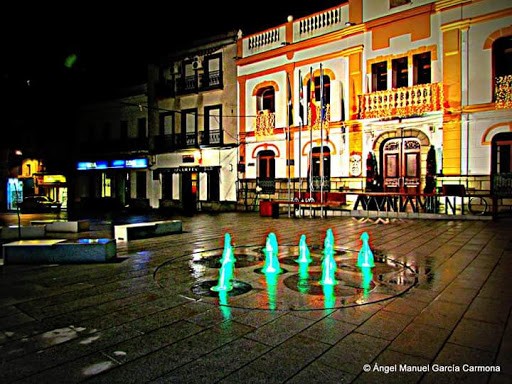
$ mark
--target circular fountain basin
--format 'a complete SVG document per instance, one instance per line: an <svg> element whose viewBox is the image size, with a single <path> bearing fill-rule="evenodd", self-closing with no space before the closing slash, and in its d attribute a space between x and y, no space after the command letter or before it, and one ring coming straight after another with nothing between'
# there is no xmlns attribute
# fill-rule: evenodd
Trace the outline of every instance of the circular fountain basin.
<svg viewBox="0 0 512 384"><path fill-rule="evenodd" d="M324 257L322 248L311 246L310 251L311 263L298 263L300 249L295 245L279 245L277 257L280 268L279 273L263 273L266 257L262 246L241 246L233 247L234 267L229 290L218 292L211 288L217 286L222 268L222 249L217 249L194 253L160 265L155 272L154 277L159 286L172 293L211 304L246 309L299 311L333 309L368 304L390 299L406 292L417 283L417 275L412 269L378 251L373 251L375 266L362 268L357 266L358 251L334 246L332 255L335 263L335 270L330 271L330 278L326 281L322 263Z"/></svg>

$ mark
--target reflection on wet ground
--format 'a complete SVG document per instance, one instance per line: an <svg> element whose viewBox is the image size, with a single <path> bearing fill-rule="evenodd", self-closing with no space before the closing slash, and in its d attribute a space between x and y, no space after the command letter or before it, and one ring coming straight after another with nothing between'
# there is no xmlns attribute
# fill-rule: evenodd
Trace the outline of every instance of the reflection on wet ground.
<svg viewBox="0 0 512 384"><path fill-rule="evenodd" d="M357 256L360 251L334 247L334 258L337 268L334 274L335 282L329 289L321 282L323 249L319 247L311 247L311 263L298 263L299 250L297 246L287 245L280 245L278 255L281 266L281 272L275 275L263 273L265 257L262 247L247 247L241 246L233 248L236 261L233 279L234 289L227 292L222 304L233 307L251 309L294 310L310 310L329 309L368 304L392 298L405 292L415 285L418 281L416 273L410 268L378 252L373 269L357 267ZM155 278L160 287L172 293L219 305L219 295L210 289L218 282L221 265L222 249L191 254L160 265L155 272Z"/></svg>

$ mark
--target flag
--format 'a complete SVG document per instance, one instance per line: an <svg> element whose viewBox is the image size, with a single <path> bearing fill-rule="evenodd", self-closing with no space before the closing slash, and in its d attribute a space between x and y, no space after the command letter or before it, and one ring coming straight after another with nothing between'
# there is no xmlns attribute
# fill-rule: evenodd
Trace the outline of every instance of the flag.
<svg viewBox="0 0 512 384"><path fill-rule="evenodd" d="M299 112L300 124L304 125L305 121L304 117L303 98L304 98L303 89L303 82L301 72L299 69Z"/></svg>
<svg viewBox="0 0 512 384"><path fill-rule="evenodd" d="M315 95L315 82L314 80L312 66L310 69L310 99L309 103L310 113L310 119L309 124L311 128L315 123L317 118L316 115Z"/></svg>
<svg viewBox="0 0 512 384"><path fill-rule="evenodd" d="M321 63L320 66L320 101L321 105L320 110L320 118L322 122L326 122L326 107L325 98L324 85L324 81L323 68Z"/></svg>
<svg viewBox="0 0 512 384"><path fill-rule="evenodd" d="M290 78L288 72L287 74L287 82L288 102L288 126L292 126L293 124L293 111L292 92Z"/></svg>

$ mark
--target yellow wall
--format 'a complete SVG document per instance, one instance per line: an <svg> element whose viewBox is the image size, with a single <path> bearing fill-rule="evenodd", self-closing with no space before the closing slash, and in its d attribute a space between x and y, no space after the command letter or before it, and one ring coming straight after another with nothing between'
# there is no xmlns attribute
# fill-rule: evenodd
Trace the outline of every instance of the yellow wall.
<svg viewBox="0 0 512 384"><path fill-rule="evenodd" d="M446 175L457 175L461 173L461 124L460 120L461 104L461 31L457 28L443 31L443 86L445 109L445 119L443 125L443 173Z"/></svg>

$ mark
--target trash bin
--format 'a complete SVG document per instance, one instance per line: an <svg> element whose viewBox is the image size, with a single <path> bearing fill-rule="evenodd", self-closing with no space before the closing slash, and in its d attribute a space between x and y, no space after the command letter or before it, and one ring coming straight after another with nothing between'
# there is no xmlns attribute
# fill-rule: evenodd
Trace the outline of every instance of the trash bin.
<svg viewBox="0 0 512 384"><path fill-rule="evenodd" d="M260 215L260 216L265 217L271 217L273 214L272 209L273 205L271 201L269 200L262 200L259 205Z"/></svg>

